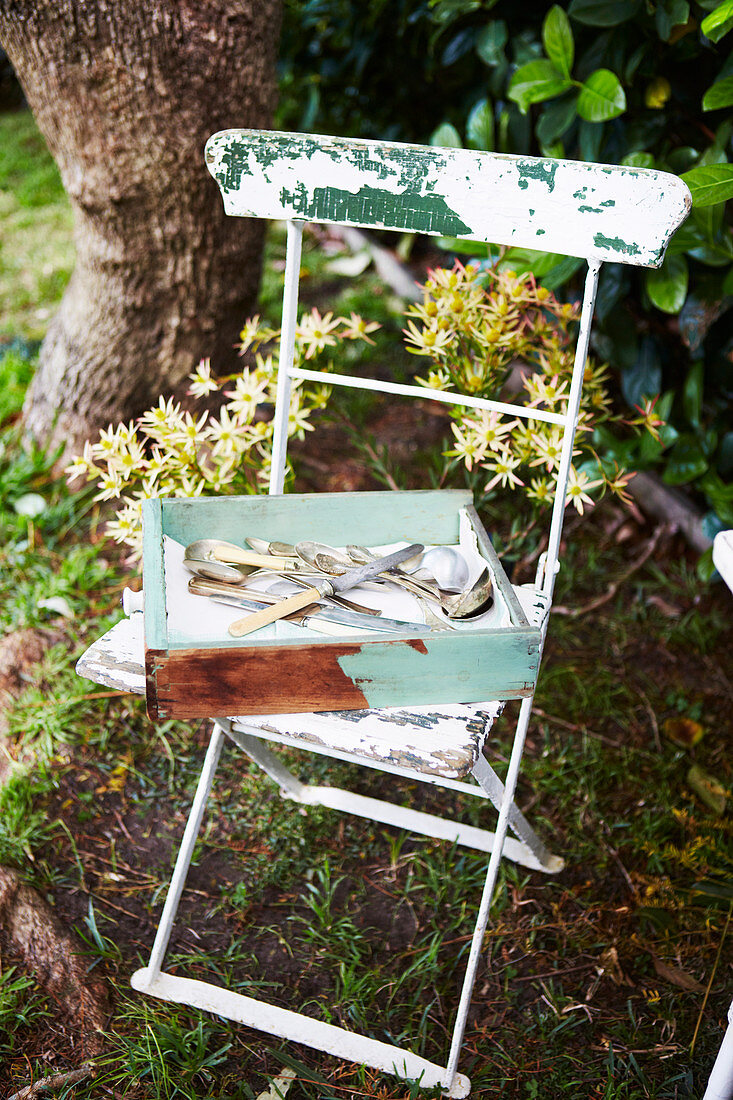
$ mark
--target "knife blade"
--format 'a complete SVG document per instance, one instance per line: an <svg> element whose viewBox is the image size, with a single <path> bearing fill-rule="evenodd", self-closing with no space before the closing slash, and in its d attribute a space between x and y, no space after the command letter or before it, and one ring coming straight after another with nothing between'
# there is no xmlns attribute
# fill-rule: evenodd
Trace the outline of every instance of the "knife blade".
<svg viewBox="0 0 733 1100"><path fill-rule="evenodd" d="M256 598L262 605L275 603L283 597L283 593L273 591L277 584L266 590L262 590L240 586L235 586L227 582L218 582L205 578L194 576L189 582L188 588L193 594L216 595L228 595L242 596L246 599ZM324 597L324 605L338 605L347 610L360 612L369 616L378 616L380 611L341 596ZM287 584L295 587L308 586L313 575L306 581L303 577L287 576Z"/></svg>
<svg viewBox="0 0 733 1100"><path fill-rule="evenodd" d="M376 616L365 615L336 608L317 605L308 606L287 616L287 620L323 633L338 636L346 636L367 631L390 634L427 634L431 632L424 624ZM212 601L219 604L257 611L269 605L234 594L208 594Z"/></svg>
<svg viewBox="0 0 733 1100"><path fill-rule="evenodd" d="M286 598L273 606L260 610L229 625L229 634L234 637L242 637L265 625L278 620L326 596L347 590L390 569L411 557L421 553L424 548L421 544L413 544L384 557L380 558L354 569L348 570L339 576L321 580L297 594Z"/></svg>

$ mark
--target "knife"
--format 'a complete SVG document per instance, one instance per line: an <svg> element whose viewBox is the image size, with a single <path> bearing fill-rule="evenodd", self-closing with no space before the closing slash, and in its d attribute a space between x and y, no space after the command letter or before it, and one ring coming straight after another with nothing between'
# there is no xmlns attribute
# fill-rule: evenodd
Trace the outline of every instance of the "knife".
<svg viewBox="0 0 733 1100"><path fill-rule="evenodd" d="M404 561L422 552L424 548L421 544L414 544L381 558L377 559L357 568L348 570L339 576L324 579L296 594L234 622L229 627L229 634L234 637L242 637L268 624L286 616L326 596L347 590L390 569Z"/></svg>
<svg viewBox="0 0 733 1100"><path fill-rule="evenodd" d="M242 586L236 586L228 582L218 582L194 575L189 582L188 588L191 593L199 595L228 595L241 596L246 599L255 598L263 605L275 603L281 599L283 594L274 592L270 589L264 591ZM370 616L380 616L380 611L340 596L324 597L325 604L332 605L337 605L347 610L358 612ZM310 574L307 581L304 577L288 575L287 582L297 587L308 586L314 574Z"/></svg>
<svg viewBox="0 0 733 1100"><path fill-rule="evenodd" d="M431 632L424 624L385 618L380 615L375 617L345 610L313 604L288 616L287 620L325 634L337 636L346 636L367 631L390 634L426 634ZM203 593L199 591L195 594L206 594L215 603L257 611L269 606L234 594L230 595Z"/></svg>

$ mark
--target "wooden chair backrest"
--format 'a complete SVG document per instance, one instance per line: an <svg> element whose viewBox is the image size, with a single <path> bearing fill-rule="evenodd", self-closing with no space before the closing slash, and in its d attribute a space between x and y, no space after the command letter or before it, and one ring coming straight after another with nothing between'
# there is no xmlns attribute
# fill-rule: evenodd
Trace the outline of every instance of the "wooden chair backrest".
<svg viewBox="0 0 733 1100"><path fill-rule="evenodd" d="M590 259L656 267L661 263L669 238L690 210L690 196L686 185L677 176L647 169L333 137L263 131L229 130L212 135L206 146L206 165L220 186L227 214L275 219L312 221L415 232L518 246Z"/></svg>
<svg viewBox="0 0 733 1100"><path fill-rule="evenodd" d="M571 459L599 271L603 261L650 267L660 267L671 236L690 211L691 199L687 186L677 176L647 169L305 134L233 129L214 134L206 144L206 165L219 185L227 215L286 220L289 227L270 493L283 492L291 379L310 379L504 412L530 420L545 420L563 425L564 437L544 569L537 582L550 600L553 591ZM587 259L588 265L571 388L565 415L494 400L295 367L293 362L302 230L306 221L413 232L533 249Z"/></svg>

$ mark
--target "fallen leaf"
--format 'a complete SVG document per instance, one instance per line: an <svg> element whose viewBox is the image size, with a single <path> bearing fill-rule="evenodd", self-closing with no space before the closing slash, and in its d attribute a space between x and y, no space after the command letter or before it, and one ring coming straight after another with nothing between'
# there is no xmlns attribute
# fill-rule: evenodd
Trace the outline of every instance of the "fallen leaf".
<svg viewBox="0 0 733 1100"><path fill-rule="evenodd" d="M295 1070L289 1069L284 1069L282 1073L275 1077L269 1082L269 1086L266 1090L259 1094L256 1100L283 1100L296 1076Z"/></svg>
<svg viewBox="0 0 733 1100"><path fill-rule="evenodd" d="M705 986L702 984L690 974L680 968L668 965L660 960L656 956L652 955L652 959L655 971L659 977L681 989L693 992L705 992Z"/></svg>
<svg viewBox="0 0 733 1100"><path fill-rule="evenodd" d="M27 493L18 498L15 502L13 506L16 513L31 519L36 517L46 511L48 506L44 497L36 493Z"/></svg>
<svg viewBox="0 0 733 1100"><path fill-rule="evenodd" d="M56 596L37 600L37 608L52 611L66 618L73 618L74 613L68 601L63 596Z"/></svg>
<svg viewBox="0 0 733 1100"><path fill-rule="evenodd" d="M620 965L617 949L613 945L601 954L599 959L598 966L600 973L605 973L616 984L632 984L623 971Z"/></svg>
<svg viewBox="0 0 733 1100"><path fill-rule="evenodd" d="M363 273L371 262L371 256L366 250L347 256L337 257L329 262L326 266L327 270L332 273L348 277L355 277Z"/></svg>
<svg viewBox="0 0 733 1100"><path fill-rule="evenodd" d="M721 816L725 813L728 791L711 775L695 764L690 767L687 774L687 781L694 792L716 815Z"/></svg>
<svg viewBox="0 0 733 1100"><path fill-rule="evenodd" d="M657 608L663 616L669 619L674 619L679 618L682 613L682 609L678 606L667 601L662 597L658 595L652 595L647 598L647 602Z"/></svg>
<svg viewBox="0 0 733 1100"><path fill-rule="evenodd" d="M703 726L695 720L681 716L676 716L666 719L662 724L662 731L666 737L685 748L693 746L701 740L705 732Z"/></svg>

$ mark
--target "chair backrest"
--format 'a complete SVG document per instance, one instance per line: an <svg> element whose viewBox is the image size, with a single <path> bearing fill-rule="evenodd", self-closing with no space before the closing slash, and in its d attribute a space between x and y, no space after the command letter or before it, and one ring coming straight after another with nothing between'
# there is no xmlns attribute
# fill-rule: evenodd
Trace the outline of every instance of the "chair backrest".
<svg viewBox="0 0 733 1100"><path fill-rule="evenodd" d="M669 239L690 211L689 188L674 175L645 169L304 134L230 129L213 135L206 144L206 164L221 188L226 214L285 220L289 225L270 493L283 492L291 379L309 379L503 412L530 420L543 420L563 425L564 433L545 567L539 582L549 599L552 595L571 459L599 271L603 261L651 267L660 267ZM302 231L305 221L424 233L501 245L526 247L587 259L588 267L567 413L561 414L498 401L293 367Z"/></svg>

